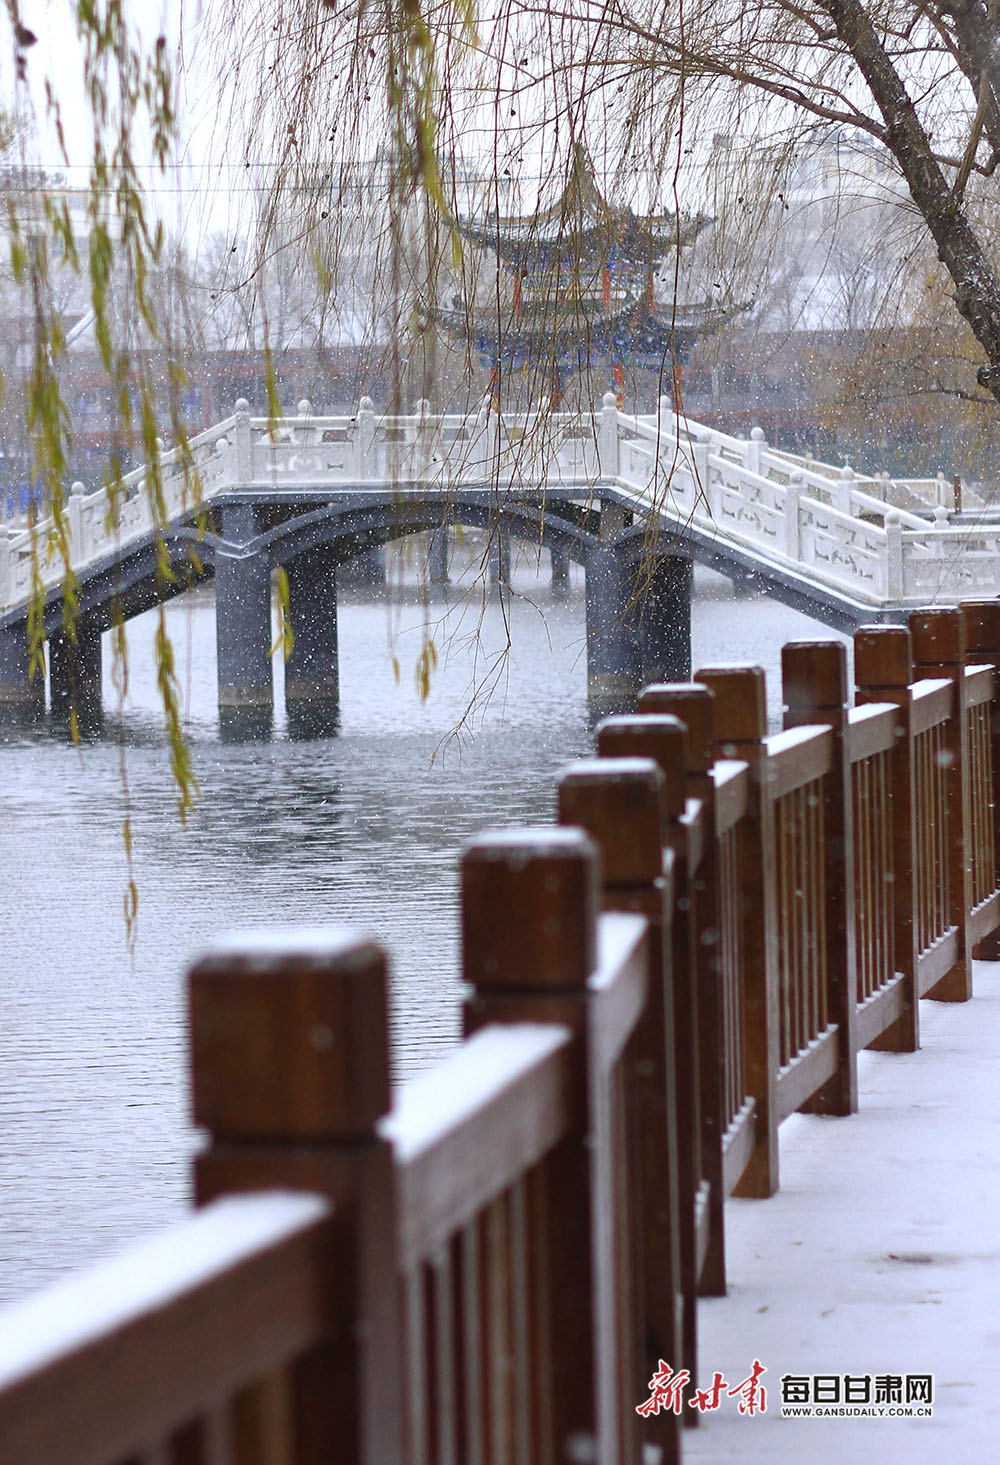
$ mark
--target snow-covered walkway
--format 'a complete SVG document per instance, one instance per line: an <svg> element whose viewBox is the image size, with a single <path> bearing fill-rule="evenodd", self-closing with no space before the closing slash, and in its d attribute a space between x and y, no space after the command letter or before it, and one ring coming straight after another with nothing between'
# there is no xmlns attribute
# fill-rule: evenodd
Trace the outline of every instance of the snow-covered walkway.
<svg viewBox="0 0 1000 1465"><path fill-rule="evenodd" d="M767 1414L743 1417L730 1397L684 1437L688 1465L895 1465L992 1465L1000 1460L1000 963L976 963L974 1000L965 1004L921 1003L922 1051L910 1055L862 1054L860 1113L846 1120L793 1116L781 1129L781 1191L768 1201L731 1201L727 1207L729 1296L700 1303L699 1388L710 1386L716 1370L734 1385L746 1379L756 1358L766 1367ZM839 1377L868 1375L934 1375L933 1418L779 1418L782 1375Z"/></svg>

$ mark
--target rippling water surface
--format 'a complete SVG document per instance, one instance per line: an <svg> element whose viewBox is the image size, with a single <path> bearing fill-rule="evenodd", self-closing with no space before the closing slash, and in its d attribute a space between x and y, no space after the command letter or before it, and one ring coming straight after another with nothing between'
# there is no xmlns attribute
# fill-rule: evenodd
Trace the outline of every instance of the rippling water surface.
<svg viewBox="0 0 1000 1465"><path fill-rule="evenodd" d="M391 952L395 1076L404 1078L453 1043L458 1028L457 855L463 843L485 825L551 819L557 770L592 747L585 693L584 614L581 586L560 602L527 569L517 572L510 616L512 652L501 662L507 624L498 604L468 611L436 629L442 657L426 704L414 694L412 671L426 614L434 623L445 607L405 605L391 612L402 681L393 678L385 604L347 603L339 614L342 720L339 736L304 742L286 738L278 667L274 738L239 747L219 741L215 708L214 612L210 599L176 603L167 611L181 672L191 748L202 797L186 831L179 827L160 727L151 649L154 618L130 623L131 684L122 730L141 907L134 963L125 951L122 899L126 876L121 829L126 803L114 694L107 683L105 732L78 750L52 729L9 736L1 751L5 795L0 837L5 886L0 906L2 1016L0 1042L0 1301L9 1300L179 1214L186 1200L188 1162L194 1138L187 1121L182 977L190 958L219 931L248 925L347 922L375 934ZM752 658L768 666L772 682L783 640L830 633L762 598L734 600L720 580L701 578L694 619L694 664ZM496 673L493 695L473 711L466 736L449 739L473 692Z"/></svg>

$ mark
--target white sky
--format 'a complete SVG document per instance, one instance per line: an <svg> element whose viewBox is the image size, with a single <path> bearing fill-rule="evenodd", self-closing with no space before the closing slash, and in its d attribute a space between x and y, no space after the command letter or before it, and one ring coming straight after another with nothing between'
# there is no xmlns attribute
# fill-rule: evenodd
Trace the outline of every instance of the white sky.
<svg viewBox="0 0 1000 1465"><path fill-rule="evenodd" d="M131 0L130 22L143 49L151 50L158 35L166 35L177 93L180 133L177 157L163 174L154 160L148 138L133 139L147 192L168 229L195 242L206 228L225 227L230 214L233 190L230 179L236 177L235 192L245 195L248 181L213 155L218 107L211 62L204 45L199 47L201 3L188 5L167 4L165 0ZM62 174L70 186L86 187L92 158L93 128L83 82L83 48L77 36L71 6L64 0L21 0L22 21L39 39L27 52L27 76L38 136L30 161ZM46 103L46 82L58 97L69 164L63 159ZM6 45L0 49L0 83L9 106L13 90L13 67Z"/></svg>

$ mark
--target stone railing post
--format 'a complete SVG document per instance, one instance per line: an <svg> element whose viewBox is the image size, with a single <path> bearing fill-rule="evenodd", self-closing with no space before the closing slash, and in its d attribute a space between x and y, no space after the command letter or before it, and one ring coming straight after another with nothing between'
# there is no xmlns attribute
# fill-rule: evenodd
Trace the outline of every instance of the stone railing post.
<svg viewBox="0 0 1000 1465"><path fill-rule="evenodd" d="M319 434L312 423L312 405L309 399L303 398L297 402L296 408L297 420L292 427L292 438L296 446L304 448L314 446L318 439Z"/></svg>
<svg viewBox="0 0 1000 1465"><path fill-rule="evenodd" d="M856 484L855 476L850 463L845 463L840 471L839 478L833 481L831 489L833 505L836 510L845 515L849 516L853 513L852 494Z"/></svg>
<svg viewBox="0 0 1000 1465"><path fill-rule="evenodd" d="M327 932L256 934L212 947L190 970L189 989L195 1123L208 1130L210 1143L195 1161L196 1198L200 1205L226 1193L273 1189L317 1191L334 1198L343 1253L332 1257L354 1310L343 1340L306 1355L294 1370L290 1395L297 1460L345 1459L358 1465L380 1465L405 1458L401 1339L404 1335L397 1275L396 1222L391 1149L376 1133L376 1123L389 1109L386 967L383 951L365 939L335 928Z"/></svg>
<svg viewBox="0 0 1000 1465"><path fill-rule="evenodd" d="M886 571L885 588L886 598L891 602L900 602L904 596L904 578L902 528L901 517L897 511L891 510L885 514L884 522L886 538Z"/></svg>
<svg viewBox="0 0 1000 1465"><path fill-rule="evenodd" d="M707 509L713 517L717 517L721 509L721 480L713 485L709 457L714 438L711 432L705 431L698 434L697 440L690 444L689 449L692 464L693 484L692 507L700 504Z"/></svg>
<svg viewBox="0 0 1000 1465"><path fill-rule="evenodd" d="M235 480L234 487L244 487L252 481L252 441L249 402L244 398L240 398L235 405L234 415L236 420L234 431L235 461Z"/></svg>
<svg viewBox="0 0 1000 1465"><path fill-rule="evenodd" d="M762 448L766 446L765 434L758 425L751 429L750 439L747 445L745 459L746 466L749 471L759 476L761 471L761 458Z"/></svg>
<svg viewBox="0 0 1000 1465"><path fill-rule="evenodd" d="M601 477L607 479L615 479L620 475L619 412L615 394L610 391L604 394L598 415L599 421L597 436L598 464Z"/></svg>
<svg viewBox="0 0 1000 1465"><path fill-rule="evenodd" d="M82 510L82 500L85 490L83 483L76 480L71 486L67 508L71 553L77 559L84 554L83 537Z"/></svg>
<svg viewBox="0 0 1000 1465"><path fill-rule="evenodd" d="M415 452L412 470L415 477L424 478L429 475L433 452L433 445L436 434L436 428L431 416L431 403L426 399L419 399L416 405L416 417L414 433Z"/></svg>
<svg viewBox="0 0 1000 1465"><path fill-rule="evenodd" d="M356 419L355 431L356 436L357 469L359 477L362 481L369 481L375 478L377 473L376 454L376 434L374 404L370 397L365 396L360 399Z"/></svg>
<svg viewBox="0 0 1000 1465"><path fill-rule="evenodd" d="M790 560L798 561L801 556L800 527L800 517L801 499L805 477L800 470L794 470L785 489L785 553Z"/></svg>

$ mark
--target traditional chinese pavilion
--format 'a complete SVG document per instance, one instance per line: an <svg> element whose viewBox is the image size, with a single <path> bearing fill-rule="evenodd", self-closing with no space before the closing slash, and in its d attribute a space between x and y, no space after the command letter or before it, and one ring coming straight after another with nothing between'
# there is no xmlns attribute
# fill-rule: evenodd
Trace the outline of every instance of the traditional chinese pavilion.
<svg viewBox="0 0 1000 1465"><path fill-rule="evenodd" d="M605 368L621 394L626 367L665 372L679 389L679 371L699 334L721 327L732 312L710 304L685 305L657 300L653 285L664 262L695 239L709 221L703 216L685 217L667 213L640 216L608 204L598 187L591 159L582 144L576 144L566 185L556 203L529 216L495 217L483 223L460 217L458 227L465 240L496 254L512 281L508 297L499 310L496 303L464 309L456 296L453 309L438 311L438 320L451 333L471 340L483 364L492 370L494 380L511 371L531 370L548 378L555 401L569 376L584 369Z"/></svg>

